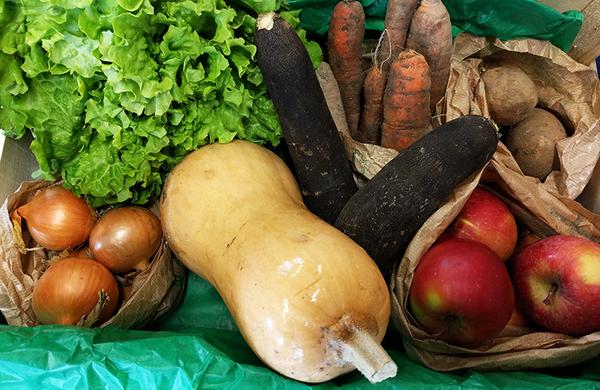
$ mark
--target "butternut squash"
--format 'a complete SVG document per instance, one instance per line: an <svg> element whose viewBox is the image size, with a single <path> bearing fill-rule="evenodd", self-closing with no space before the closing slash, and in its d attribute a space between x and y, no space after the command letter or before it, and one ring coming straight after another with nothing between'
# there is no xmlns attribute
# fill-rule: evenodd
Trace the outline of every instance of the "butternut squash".
<svg viewBox="0 0 600 390"><path fill-rule="evenodd" d="M390 313L389 291L375 263L360 246L338 230L313 214L305 207L297 184L291 172L282 160L266 148L244 141L237 140L227 144L209 145L187 155L174 169L167 180L161 197L160 210L165 237L176 255L188 268L214 285L224 300L246 341L264 363L283 375L301 381L315 383L326 381L357 368L373 383L396 375L397 368L380 344L388 324Z"/></svg>

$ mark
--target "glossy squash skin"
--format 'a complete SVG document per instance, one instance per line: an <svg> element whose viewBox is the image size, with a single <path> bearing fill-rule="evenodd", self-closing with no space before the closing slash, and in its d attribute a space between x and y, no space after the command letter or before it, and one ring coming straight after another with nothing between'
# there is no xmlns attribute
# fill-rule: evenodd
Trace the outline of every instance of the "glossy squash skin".
<svg viewBox="0 0 600 390"><path fill-rule="evenodd" d="M322 382L355 369L342 345L358 332L369 335L378 343L383 339L390 316L390 305L388 288L377 266L361 247L345 235L307 210L293 176L283 161L269 150L249 142L236 140L228 144L215 144L203 147L187 156L176 166L166 182L160 206L161 218L167 240L176 255L188 268L214 285L224 300L246 341L263 362L281 374L304 382Z"/></svg>

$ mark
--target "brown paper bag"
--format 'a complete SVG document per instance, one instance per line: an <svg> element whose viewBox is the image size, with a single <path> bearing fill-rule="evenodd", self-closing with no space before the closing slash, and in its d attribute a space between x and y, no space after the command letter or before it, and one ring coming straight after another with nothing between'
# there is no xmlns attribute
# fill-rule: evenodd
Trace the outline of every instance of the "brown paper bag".
<svg viewBox="0 0 600 390"><path fill-rule="evenodd" d="M513 157L505 146L499 142L498 148L487 167L474 174L457 188L442 207L438 209L418 231L408 248L392 280L391 289L392 311L392 322L403 336L403 343L409 356L435 370L448 371L469 368L484 370L514 370L566 366L590 359L600 354L600 332L576 338L556 333L522 328L507 328L499 337L476 349L456 347L434 339L420 328L406 309L406 301L414 270L420 258L456 216L473 190L483 178L498 185L506 195L510 195L518 206L533 214L535 218L557 233L579 235L600 242L600 216L593 214L571 199L573 191L569 196L547 190L553 188L548 180L544 183L533 177L524 176ZM329 107L345 146L347 156L351 161L356 172L366 180L370 179L388 162L397 155L396 151L375 145L364 144L354 141L349 134L336 82L327 64L323 63L317 74ZM461 115L474 114L489 116L481 83L472 81L480 76L476 66L465 68L464 72L456 72L458 64L453 62L452 90L448 92L446 103L453 109L463 107L465 111L453 111L444 119L449 120ZM577 144L566 150L582 150L589 159L596 147L596 141L588 139L598 132L598 120L594 120L588 115L591 109L584 103L578 112L578 104L573 103L568 110L578 124L578 131L571 141ZM574 174L569 168L558 174L566 174L580 186L584 186L585 179L576 180L577 172L591 168L586 165ZM559 55L560 59L573 66L572 71L583 72L578 77L587 78L586 71ZM593 113L598 112L598 96L588 96L593 102ZM532 45L540 45L550 51L555 51L542 42L534 41ZM567 102L555 102L559 107ZM486 40L473 39L474 43ZM543 53L544 49L531 51ZM563 152L563 159L568 157Z"/></svg>
<svg viewBox="0 0 600 390"><path fill-rule="evenodd" d="M327 104L344 145L346 155L351 162L356 173L360 175L358 179L359 182L370 179L385 165L399 153L395 150L371 144L361 143L351 138L342 103L338 85L330 67L326 62L322 62L316 73Z"/></svg>
<svg viewBox="0 0 600 390"><path fill-rule="evenodd" d="M477 348L457 347L436 339L422 330L407 308L407 302L414 271L424 253L428 250L459 212L470 194L480 181L497 186L520 206L534 214L537 218L559 234L579 235L600 242L600 216L593 214L569 198L548 192L533 179L522 175L510 152L501 144L486 168L456 188L451 198L429 218L412 240L392 280L392 321L403 337L403 343L408 355L435 370L448 371L468 368L482 370L513 370L565 366L585 361L600 354L600 331L581 337L572 337L561 334L534 329L508 327L496 338Z"/></svg>
<svg viewBox="0 0 600 390"><path fill-rule="evenodd" d="M451 67L451 72L445 97L438 105L432 123L434 127L463 115L473 114L490 117L483 84L479 77L486 63L491 61L511 64L520 68L532 78L537 88L540 107L553 111L566 125L572 136L559 142L557 148L561 170L551 172L542 184L546 190L574 199L581 193L591 177L595 166L600 156L600 80L592 69L577 62L547 41L528 39L503 41L462 33L455 39ZM366 144L355 141L349 136L337 85L328 65L324 62L317 73L329 107L340 132L347 154L356 172L369 180L388 162L397 155L397 151L376 145Z"/></svg>
<svg viewBox="0 0 600 390"><path fill-rule="evenodd" d="M583 190L590 179L600 155L600 82L596 74L592 69L577 62L547 41L528 39L503 41L462 33L455 39L451 67L451 72L445 99L436 107L444 122L463 115L476 114L489 117L484 85L479 76L488 65L501 63L515 66L521 69L531 77L536 86L539 98L539 106L556 114L564 123L570 136L558 143L557 150L561 169L551 172L543 183L546 190L575 199Z"/></svg>
<svg viewBox="0 0 600 390"><path fill-rule="evenodd" d="M15 209L30 200L38 190L50 186L50 181L35 181L23 182L16 192L8 196L0 209L0 308L9 325L32 326L39 324L33 312L31 302L34 285L48 265L49 253L44 250L34 250L23 254L18 251L13 233L10 215ZM188 270L174 257L164 240L147 269L119 280L127 286L126 292L116 313L100 326L112 325L127 328L138 328L157 320L173 309L179 302L183 294L184 282ZM23 237L28 248L35 247L35 244L24 228Z"/></svg>

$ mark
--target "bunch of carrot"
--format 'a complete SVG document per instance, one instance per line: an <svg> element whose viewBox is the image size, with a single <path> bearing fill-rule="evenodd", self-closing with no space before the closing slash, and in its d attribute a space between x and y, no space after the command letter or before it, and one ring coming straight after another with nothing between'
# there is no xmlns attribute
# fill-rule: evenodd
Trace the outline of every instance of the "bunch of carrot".
<svg viewBox="0 0 600 390"><path fill-rule="evenodd" d="M348 125L352 137L361 142L377 144L398 150L405 149L431 129L431 117L437 103L444 95L449 77L452 48L451 21L446 8L441 0L388 0L383 32L373 56L373 63L367 71L362 71L362 44L365 34L365 15L361 3L356 0L340 0L334 8L328 31L328 60L338 83Z"/></svg>

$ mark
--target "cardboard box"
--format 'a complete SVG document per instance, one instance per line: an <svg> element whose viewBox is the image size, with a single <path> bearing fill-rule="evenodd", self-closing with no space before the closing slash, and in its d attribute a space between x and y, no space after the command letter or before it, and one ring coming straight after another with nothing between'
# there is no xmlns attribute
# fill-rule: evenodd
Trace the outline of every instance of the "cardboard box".
<svg viewBox="0 0 600 390"><path fill-rule="evenodd" d="M553 0L541 0L540 3L551 7L562 13L569 10L574 10L581 11L584 16L584 21L580 31L575 40L569 54L573 58L579 62L586 65L592 64L597 57L600 56L600 0L577 0L573 1Z"/></svg>
<svg viewBox="0 0 600 390"><path fill-rule="evenodd" d="M551 7L562 13L571 10L582 10L591 3L595 0L574 0L570 1L558 0L540 0L537 2Z"/></svg>
<svg viewBox="0 0 600 390"><path fill-rule="evenodd" d="M33 155L29 149L29 145L31 141L30 135L20 140L15 140L6 138L0 133L0 197L2 203L9 194L15 191L21 182L33 179L31 175L39 167Z"/></svg>

